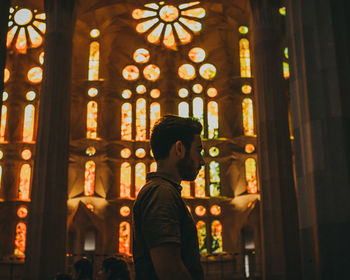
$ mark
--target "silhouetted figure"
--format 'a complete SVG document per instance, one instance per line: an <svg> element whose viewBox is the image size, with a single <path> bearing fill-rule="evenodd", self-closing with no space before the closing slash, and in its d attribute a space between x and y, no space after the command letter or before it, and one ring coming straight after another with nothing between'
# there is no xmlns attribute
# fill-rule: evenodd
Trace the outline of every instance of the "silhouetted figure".
<svg viewBox="0 0 350 280"><path fill-rule="evenodd" d="M128 268L126 263L124 260L115 258L114 257L110 257L110 258L105 259L102 264L101 276L101 280L130 280L130 276Z"/></svg>
<svg viewBox="0 0 350 280"><path fill-rule="evenodd" d="M61 273L57 273L54 279L55 280L72 280L72 277L68 274Z"/></svg>
<svg viewBox="0 0 350 280"><path fill-rule="evenodd" d="M93 270L92 263L86 258L82 258L74 264L73 280L92 280Z"/></svg>

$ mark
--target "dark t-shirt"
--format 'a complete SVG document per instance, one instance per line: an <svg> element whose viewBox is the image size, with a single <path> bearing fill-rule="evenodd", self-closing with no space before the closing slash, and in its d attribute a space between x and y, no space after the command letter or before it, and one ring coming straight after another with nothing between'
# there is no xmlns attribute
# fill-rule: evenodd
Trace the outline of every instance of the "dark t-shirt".
<svg viewBox="0 0 350 280"><path fill-rule="evenodd" d="M138 195L133 210L134 219L133 254L135 265L136 280L147 279L158 279L155 272L149 252L149 249L167 243L174 243L181 245L181 254L183 263L191 275L193 279L204 279L199 254L197 232L193 219L181 197L181 187L173 181L169 175L160 173L149 173L147 176L147 182Z"/></svg>

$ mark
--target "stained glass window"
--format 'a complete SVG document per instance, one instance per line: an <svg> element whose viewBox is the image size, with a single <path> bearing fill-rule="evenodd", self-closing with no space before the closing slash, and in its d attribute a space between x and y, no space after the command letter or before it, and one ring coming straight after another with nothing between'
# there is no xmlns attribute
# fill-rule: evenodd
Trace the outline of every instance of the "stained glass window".
<svg viewBox="0 0 350 280"><path fill-rule="evenodd" d="M218 106L217 102L213 101L210 101L207 106L208 108L208 116L207 114L208 120L208 138L210 139L214 139L218 138L219 121L218 116Z"/></svg>
<svg viewBox="0 0 350 280"><path fill-rule="evenodd" d="M189 94L188 90L186 88L182 88L180 89L179 89L178 93L179 97L184 98L186 98Z"/></svg>
<svg viewBox="0 0 350 280"><path fill-rule="evenodd" d="M254 134L254 128L253 109L253 104L251 99L249 98L245 98L242 103L243 117L243 123L244 135L249 136L253 136Z"/></svg>
<svg viewBox="0 0 350 280"><path fill-rule="evenodd" d="M151 64L145 67L143 71L143 74L146 79L150 81L155 81L159 78L160 74L160 68L158 66Z"/></svg>
<svg viewBox="0 0 350 280"><path fill-rule="evenodd" d="M34 129L35 113L35 109L34 105L30 104L25 107L24 116L23 136L23 142L32 142L33 140Z"/></svg>
<svg viewBox="0 0 350 280"><path fill-rule="evenodd" d="M119 228L119 253L128 254L130 254L130 224L127 222L124 221L120 223Z"/></svg>
<svg viewBox="0 0 350 280"><path fill-rule="evenodd" d="M206 208L204 206L200 205L195 208L195 212L197 216L204 216L206 213Z"/></svg>
<svg viewBox="0 0 350 280"><path fill-rule="evenodd" d="M89 101L87 105L87 138L92 139L96 139L97 137L97 122L98 110L98 106L97 102L93 101Z"/></svg>
<svg viewBox="0 0 350 280"><path fill-rule="evenodd" d="M33 101L36 97L36 93L34 91L30 91L26 93L26 99L29 101Z"/></svg>
<svg viewBox="0 0 350 280"><path fill-rule="evenodd" d="M256 163L255 159L251 158L247 158L245 162L245 173L247 188L247 192L252 194L257 193L257 188L256 169Z"/></svg>
<svg viewBox="0 0 350 280"><path fill-rule="evenodd" d="M209 154L211 157L215 157L219 155L220 151L219 148L215 147L211 147L209 150Z"/></svg>
<svg viewBox="0 0 350 280"><path fill-rule="evenodd" d="M243 85L241 89L244 94L250 94L252 91L252 87L249 85Z"/></svg>
<svg viewBox="0 0 350 280"><path fill-rule="evenodd" d="M41 82L42 80L43 72L41 67L34 67L30 69L27 74L27 77L30 82L36 84Z"/></svg>
<svg viewBox="0 0 350 280"><path fill-rule="evenodd" d="M143 186L146 182L146 165L143 163L137 163L135 167L135 197L136 197Z"/></svg>
<svg viewBox="0 0 350 280"><path fill-rule="evenodd" d="M96 29L92 29L90 32L90 37L95 38L99 37L100 33L100 31L99 30L95 28Z"/></svg>
<svg viewBox="0 0 350 280"><path fill-rule="evenodd" d="M125 162L121 164L120 177L120 197L124 198L132 196L131 195L131 166L129 163Z"/></svg>
<svg viewBox="0 0 350 280"><path fill-rule="evenodd" d="M139 68L138 70L137 66L131 65L125 66L122 72L122 76L123 74L124 79L131 81L135 80L139 78Z"/></svg>
<svg viewBox="0 0 350 280"><path fill-rule="evenodd" d="M10 72L6 67L4 70L4 83L5 83L9 80L10 76Z"/></svg>
<svg viewBox="0 0 350 280"><path fill-rule="evenodd" d="M131 90L127 89L126 89L122 91L122 97L125 99L129 99L132 95L132 94Z"/></svg>
<svg viewBox="0 0 350 280"><path fill-rule="evenodd" d="M27 217L28 211L29 210L25 207L21 206L22 207L19 207L17 211L17 215L18 217L23 219L23 218Z"/></svg>
<svg viewBox="0 0 350 280"><path fill-rule="evenodd" d="M94 41L90 43L89 63L88 79L91 81L98 80L99 78L99 69L100 49L100 44L96 41Z"/></svg>
<svg viewBox="0 0 350 280"><path fill-rule="evenodd" d="M26 224L25 224L21 222L16 225L16 231L15 242L15 247L14 254L18 257L25 257L26 238L26 233L27 229Z"/></svg>
<svg viewBox="0 0 350 280"><path fill-rule="evenodd" d="M140 158L144 158L146 156L146 152L145 149L141 148L138 148L135 152L136 157Z"/></svg>
<svg viewBox="0 0 350 280"><path fill-rule="evenodd" d="M249 30L247 26L240 26L238 29L241 34L247 34Z"/></svg>
<svg viewBox="0 0 350 280"><path fill-rule="evenodd" d="M126 148L122 149L120 154L122 158L129 158L131 155L131 150L129 148Z"/></svg>
<svg viewBox="0 0 350 280"><path fill-rule="evenodd" d="M31 171L31 166L28 164L23 164L20 171L20 181L18 191L18 196L19 200L23 200L25 201L30 199L30 191Z"/></svg>
<svg viewBox="0 0 350 280"><path fill-rule="evenodd" d="M98 89L94 88L90 88L88 91L88 95L91 97L94 97L98 95Z"/></svg>
<svg viewBox="0 0 350 280"><path fill-rule="evenodd" d="M160 90L156 89L152 89L150 92L150 96L153 98L158 98L160 95Z"/></svg>
<svg viewBox="0 0 350 280"><path fill-rule="evenodd" d="M84 195L86 196L90 196L94 194L95 190L95 180L96 166L94 161L87 161L85 165L85 171L84 178L85 176L84 187Z"/></svg>
<svg viewBox="0 0 350 280"><path fill-rule="evenodd" d="M289 78L290 74L289 69L289 64L287 62L283 62L283 75L285 79Z"/></svg>
<svg viewBox="0 0 350 280"><path fill-rule="evenodd" d="M250 56L250 52L249 43L248 39L247 39L244 38L239 41L240 55L240 65L241 77L251 77L251 73Z"/></svg>
<svg viewBox="0 0 350 280"><path fill-rule="evenodd" d="M160 104L156 102L153 102L150 107L150 129L153 129L153 127L156 122L160 117L161 115L160 108Z"/></svg>
<svg viewBox="0 0 350 280"><path fill-rule="evenodd" d="M220 176L220 164L216 161L211 161L209 165L210 184L209 186L210 192L210 196L214 197L219 196L221 195Z"/></svg>
<svg viewBox="0 0 350 280"><path fill-rule="evenodd" d="M131 211L129 207L127 206L122 206L120 209L120 214L124 217L125 217L129 216Z"/></svg>
<svg viewBox="0 0 350 280"><path fill-rule="evenodd" d="M210 208L210 213L215 216L217 216L221 214L221 207L218 205L212 205Z"/></svg>
<svg viewBox="0 0 350 280"><path fill-rule="evenodd" d="M197 176L197 177L194 182L195 186L195 197L205 197L205 168L203 165L199 172Z"/></svg>
<svg viewBox="0 0 350 280"><path fill-rule="evenodd" d="M132 138L132 105L129 103L125 103L122 105L122 109L121 128L121 139L124 140L131 140Z"/></svg>
<svg viewBox="0 0 350 280"><path fill-rule="evenodd" d="M247 153L251 153L255 151L255 146L252 144L246 144L245 147L245 152Z"/></svg>
<svg viewBox="0 0 350 280"><path fill-rule="evenodd" d="M181 102L180 104L179 102L178 108L178 112L179 116L184 117L189 117L189 104L186 102Z"/></svg>
<svg viewBox="0 0 350 280"><path fill-rule="evenodd" d="M196 76L196 71L194 67L190 64L182 64L178 69L178 74L181 79L188 80L193 80Z"/></svg>
<svg viewBox="0 0 350 280"><path fill-rule="evenodd" d="M182 181L181 184L182 188L181 195L184 197L190 197L191 195L191 191L190 182L188 181Z"/></svg>
<svg viewBox="0 0 350 280"><path fill-rule="evenodd" d="M143 48L139 48L141 49L138 49L134 52L133 57L135 61L135 62L140 63L146 63L148 62L150 58L150 54L148 50Z"/></svg>
<svg viewBox="0 0 350 280"><path fill-rule="evenodd" d="M156 162L152 162L150 166L150 172L156 172L157 170L157 163Z"/></svg>
<svg viewBox="0 0 350 280"><path fill-rule="evenodd" d="M206 243L207 241L206 225L204 221L198 221L196 225L198 237L199 247L199 252L202 253L207 253L207 248Z"/></svg>
<svg viewBox="0 0 350 280"><path fill-rule="evenodd" d="M193 117L197 118L201 123L203 127L204 121L204 116L203 99L201 97L197 97L193 99ZM202 132L203 134L203 131Z"/></svg>
<svg viewBox="0 0 350 280"><path fill-rule="evenodd" d="M6 105L2 105L1 113L1 117L0 134L0 142L4 142L5 140L5 135L7 120L7 107Z"/></svg>
<svg viewBox="0 0 350 280"><path fill-rule="evenodd" d="M32 154L30 150L28 149L24 149L21 154L22 159L27 160L29 160L31 158Z"/></svg>
<svg viewBox="0 0 350 280"><path fill-rule="evenodd" d="M136 135L135 140L138 141L145 141L146 139L146 100L142 98L141 98L136 101Z"/></svg>
<svg viewBox="0 0 350 280"><path fill-rule="evenodd" d="M198 47L194 47L189 51L188 55L191 61L196 62L194 63L199 63L204 61L206 57L206 53L205 53L204 49Z"/></svg>
<svg viewBox="0 0 350 280"><path fill-rule="evenodd" d="M96 151L97 150L93 147L91 146L87 148L86 149L85 151L86 155L91 156L95 155Z"/></svg>
<svg viewBox="0 0 350 280"><path fill-rule="evenodd" d="M218 93L216 88L210 87L212 88L208 88L207 91L207 95L212 98L216 97Z"/></svg>
<svg viewBox="0 0 350 280"><path fill-rule="evenodd" d="M212 246L211 251L212 249L212 253L218 253L223 251L222 232L222 225L220 221L216 220L215 219L212 223L211 227L212 241Z"/></svg>
<svg viewBox="0 0 350 280"><path fill-rule="evenodd" d="M0 164L0 190L2 186L2 167Z"/></svg>
<svg viewBox="0 0 350 280"><path fill-rule="evenodd" d="M143 85L138 85L136 88L136 93L140 94L144 94L147 90L145 86Z"/></svg>
<svg viewBox="0 0 350 280"><path fill-rule="evenodd" d="M212 80L216 75L216 67L212 64L207 63L205 64L204 64L200 67L199 72L202 77L203 78L207 80Z"/></svg>

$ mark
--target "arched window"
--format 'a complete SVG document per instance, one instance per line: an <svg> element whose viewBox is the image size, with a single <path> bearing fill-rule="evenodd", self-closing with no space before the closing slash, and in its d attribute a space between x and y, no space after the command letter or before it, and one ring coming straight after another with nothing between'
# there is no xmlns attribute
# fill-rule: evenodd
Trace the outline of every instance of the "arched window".
<svg viewBox="0 0 350 280"><path fill-rule="evenodd" d="M202 167L197 176L197 177L194 182L195 188L195 197L205 197L205 168L203 165Z"/></svg>
<svg viewBox="0 0 350 280"><path fill-rule="evenodd" d="M178 108L178 112L179 116L184 117L189 117L189 104L186 102L181 102L180 104L179 102Z"/></svg>
<svg viewBox="0 0 350 280"><path fill-rule="evenodd" d="M218 138L219 121L218 114L218 106L217 102L213 101L210 101L207 106L208 108L207 118L208 120L208 138L210 139L214 139Z"/></svg>
<svg viewBox="0 0 350 280"><path fill-rule="evenodd" d="M119 228L119 253L123 253L128 254L130 253L130 225L128 222L124 221L120 223Z"/></svg>
<svg viewBox="0 0 350 280"><path fill-rule="evenodd" d="M239 41L240 57L240 67L241 77L251 77L251 73L250 56L250 52L249 43L248 39L247 39L244 38Z"/></svg>
<svg viewBox="0 0 350 280"><path fill-rule="evenodd" d="M190 182L188 181L182 181L181 184L182 188L181 195L184 197L190 197L191 195L191 189Z"/></svg>
<svg viewBox="0 0 350 280"><path fill-rule="evenodd" d="M212 245L211 247L212 253L218 253L223 251L222 232L222 225L220 221L216 220L215 219L212 223L211 227L212 241Z"/></svg>
<svg viewBox="0 0 350 280"><path fill-rule="evenodd" d="M193 99L193 117L198 118L201 123L203 126L204 112L203 103L203 99L201 97L197 97Z"/></svg>
<svg viewBox="0 0 350 280"><path fill-rule="evenodd" d="M85 171L84 178L85 176L84 187L84 195L86 196L90 196L94 194L95 190L95 176L96 166L94 161L87 161L85 165Z"/></svg>
<svg viewBox="0 0 350 280"><path fill-rule="evenodd" d="M146 165L143 163L137 163L135 167L135 197L137 196L142 186L145 184L146 180Z"/></svg>
<svg viewBox="0 0 350 280"><path fill-rule="evenodd" d="M150 129L152 130L153 127L155 123L160 117L161 113L160 104L156 102L153 102L150 107Z"/></svg>
<svg viewBox="0 0 350 280"><path fill-rule="evenodd" d="M252 99L248 98L246 98L242 101L243 121L244 135L249 136L254 136L254 125L253 110L253 106Z"/></svg>
<svg viewBox="0 0 350 280"><path fill-rule="evenodd" d="M257 188L256 169L256 162L254 158L247 158L245 162L245 175L247 187L247 192L252 194L257 193Z"/></svg>
<svg viewBox="0 0 350 280"><path fill-rule="evenodd" d="M5 134L7 122L7 107L6 105L2 105L1 113L1 117L0 134L0 142L4 142L5 140Z"/></svg>
<svg viewBox="0 0 350 280"><path fill-rule="evenodd" d="M132 140L132 105L129 103L124 103L122 106L121 128L121 140Z"/></svg>
<svg viewBox="0 0 350 280"><path fill-rule="evenodd" d="M16 225L16 231L15 242L15 247L14 254L18 257L25 257L26 238L26 232L27 228L25 223L21 222Z"/></svg>
<svg viewBox="0 0 350 280"><path fill-rule="evenodd" d="M18 196L19 200L29 200L30 198L30 191L31 171L31 166L28 164L23 164L20 171L20 180L18 192Z"/></svg>
<svg viewBox="0 0 350 280"><path fill-rule="evenodd" d="M136 101L136 135L135 140L138 141L145 141L146 139L146 100L142 98L141 98Z"/></svg>
<svg viewBox="0 0 350 280"><path fill-rule="evenodd" d="M131 195L131 167L129 163L125 162L123 164L122 162L120 173L120 197L124 198L126 197L130 197Z"/></svg>
<svg viewBox="0 0 350 280"><path fill-rule="evenodd" d="M99 78L99 65L100 49L99 51L100 46L98 42L96 41L94 41L90 43L89 65L88 78L91 81L100 79Z"/></svg>
<svg viewBox="0 0 350 280"><path fill-rule="evenodd" d="M221 195L220 176L220 164L216 161L211 161L209 165L210 184L209 186L210 192L210 196L214 197L219 196Z"/></svg>
<svg viewBox="0 0 350 280"><path fill-rule="evenodd" d="M199 252L202 253L207 253L207 240L206 223L203 221L198 221L196 225L198 237L199 248Z"/></svg>
<svg viewBox="0 0 350 280"><path fill-rule="evenodd" d="M35 109L34 105L30 104L25 107L24 116L23 136L23 142L31 142L33 141L34 127L35 113Z"/></svg>
<svg viewBox="0 0 350 280"><path fill-rule="evenodd" d="M84 246L84 251L95 251L96 247L96 233L94 229L91 229L87 231L85 235Z"/></svg>
<svg viewBox="0 0 350 280"><path fill-rule="evenodd" d="M157 163L156 162L152 162L150 166L150 172L156 172L157 170Z"/></svg>
<svg viewBox="0 0 350 280"><path fill-rule="evenodd" d="M97 122L98 110L98 106L97 102L93 101L89 101L87 105L87 138L92 139L96 139L97 137Z"/></svg>

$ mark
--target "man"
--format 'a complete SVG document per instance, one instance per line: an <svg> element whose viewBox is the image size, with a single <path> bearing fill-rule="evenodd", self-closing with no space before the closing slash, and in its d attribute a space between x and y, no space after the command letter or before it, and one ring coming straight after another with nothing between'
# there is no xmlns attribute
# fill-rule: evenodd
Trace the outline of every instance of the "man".
<svg viewBox="0 0 350 280"><path fill-rule="evenodd" d="M101 280L130 280L130 274L128 268L128 267L125 261L119 258L109 257L102 262L102 268L100 272L100 276Z"/></svg>
<svg viewBox="0 0 350 280"><path fill-rule="evenodd" d="M204 278L200 260L197 233L192 217L181 197L181 180L191 181L195 179L204 162L201 152L203 148L200 137L202 127L199 121L191 118L183 118L172 115L167 115L160 119L154 126L151 137L151 146L154 157L157 162L157 172L148 174L146 183L141 190L134 205L133 215L134 221L134 235L133 250L135 266L136 280L145 279L170 279L183 280Z"/></svg>
<svg viewBox="0 0 350 280"><path fill-rule="evenodd" d="M83 258L74 263L73 279L76 280L90 280L92 279L93 271L93 267L91 262L86 258Z"/></svg>

